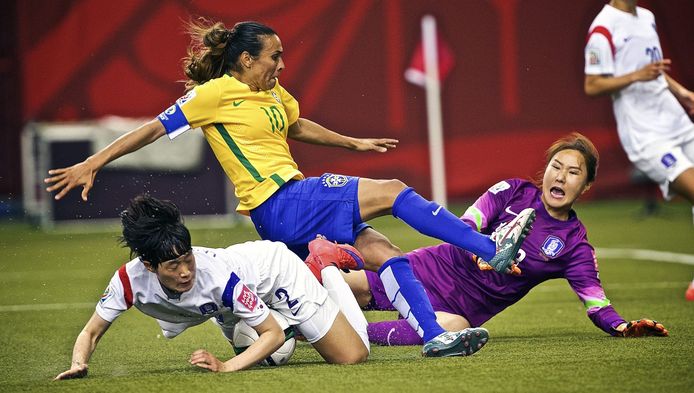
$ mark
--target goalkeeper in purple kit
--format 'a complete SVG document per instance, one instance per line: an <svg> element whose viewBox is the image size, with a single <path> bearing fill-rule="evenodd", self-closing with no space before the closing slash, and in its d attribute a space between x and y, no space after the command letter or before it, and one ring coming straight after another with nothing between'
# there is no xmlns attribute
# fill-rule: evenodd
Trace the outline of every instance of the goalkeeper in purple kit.
<svg viewBox="0 0 694 393"><path fill-rule="evenodd" d="M451 330L478 327L526 295L532 288L549 279L565 278L585 306L588 316L597 327L614 336L667 336L668 332L660 323L647 319L628 322L617 313L604 293L598 274L598 266L594 249L588 241L585 228L572 208L575 201L592 186L598 168L598 152L589 140L576 132L555 142L547 151L547 163L541 184L519 179L512 179L499 182L482 195L463 215L462 220L483 233L490 233L500 226L511 221L522 210L529 207L536 210L536 218L533 227L517 255L516 263L503 274L492 271L491 267L471 253L447 243L415 250L407 254L416 277L422 282L442 327ZM345 276L361 306L366 309L379 310L393 310L379 277L371 272L353 272ZM421 343L419 336L402 320L370 323L368 330L370 340L376 344L389 345L412 345Z"/></svg>

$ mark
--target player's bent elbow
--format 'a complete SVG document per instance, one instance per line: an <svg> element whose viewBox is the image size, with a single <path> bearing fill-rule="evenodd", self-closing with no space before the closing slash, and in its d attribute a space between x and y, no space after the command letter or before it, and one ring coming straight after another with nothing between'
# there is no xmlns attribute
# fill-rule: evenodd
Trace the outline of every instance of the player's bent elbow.
<svg viewBox="0 0 694 393"><path fill-rule="evenodd" d="M586 75L584 82L584 92L587 96L592 97L596 97L611 93L609 86L608 88L605 84L606 77L602 76L590 75Z"/></svg>
<svg viewBox="0 0 694 393"><path fill-rule="evenodd" d="M600 95L600 92L593 86L587 83L585 84L584 85L584 92L586 96L591 97L596 97Z"/></svg>

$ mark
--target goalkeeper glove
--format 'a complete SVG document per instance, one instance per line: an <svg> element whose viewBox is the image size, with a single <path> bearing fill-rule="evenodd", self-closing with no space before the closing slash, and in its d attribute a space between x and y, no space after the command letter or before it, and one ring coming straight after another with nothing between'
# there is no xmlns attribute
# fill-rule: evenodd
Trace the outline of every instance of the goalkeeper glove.
<svg viewBox="0 0 694 393"><path fill-rule="evenodd" d="M656 336L668 336L668 332L663 325L654 320L646 319L641 319L629 322L628 322L626 327L621 333L623 337L633 337Z"/></svg>

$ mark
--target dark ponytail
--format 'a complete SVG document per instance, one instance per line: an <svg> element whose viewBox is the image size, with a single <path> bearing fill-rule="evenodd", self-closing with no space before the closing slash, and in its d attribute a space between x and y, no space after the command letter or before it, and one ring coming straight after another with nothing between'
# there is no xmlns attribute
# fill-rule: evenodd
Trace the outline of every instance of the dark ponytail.
<svg viewBox="0 0 694 393"><path fill-rule="evenodd" d="M219 22L214 23L202 18L195 21L190 21L186 27L191 38L191 44L188 49L187 56L183 60L184 73L189 78L186 82L186 90L189 90L212 79L220 77L231 70L240 71L238 63L239 56L246 50L252 57L258 57L263 47L261 36L277 35L271 28L257 22L239 22L231 30L227 30L223 23Z"/></svg>
<svg viewBox="0 0 694 393"><path fill-rule="evenodd" d="M145 194L138 196L131 200L129 206L120 214L122 226L122 235L119 239L121 243L129 248L132 256L137 256L148 262L156 269L160 262L174 259L188 252L191 248L191 236L184 224L178 207L170 201L163 201Z"/></svg>

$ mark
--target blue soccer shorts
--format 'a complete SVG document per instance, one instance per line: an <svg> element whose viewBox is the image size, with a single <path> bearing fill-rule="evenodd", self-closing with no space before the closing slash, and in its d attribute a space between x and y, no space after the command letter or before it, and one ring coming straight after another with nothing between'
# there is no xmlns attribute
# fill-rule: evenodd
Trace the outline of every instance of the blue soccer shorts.
<svg viewBox="0 0 694 393"><path fill-rule="evenodd" d="M308 254L307 244L319 234L332 241L353 244L358 234L369 226L361 221L357 192L359 178L327 173L321 176L288 182L258 207L249 212L258 233L262 239L283 242L295 253L304 260Z"/></svg>

